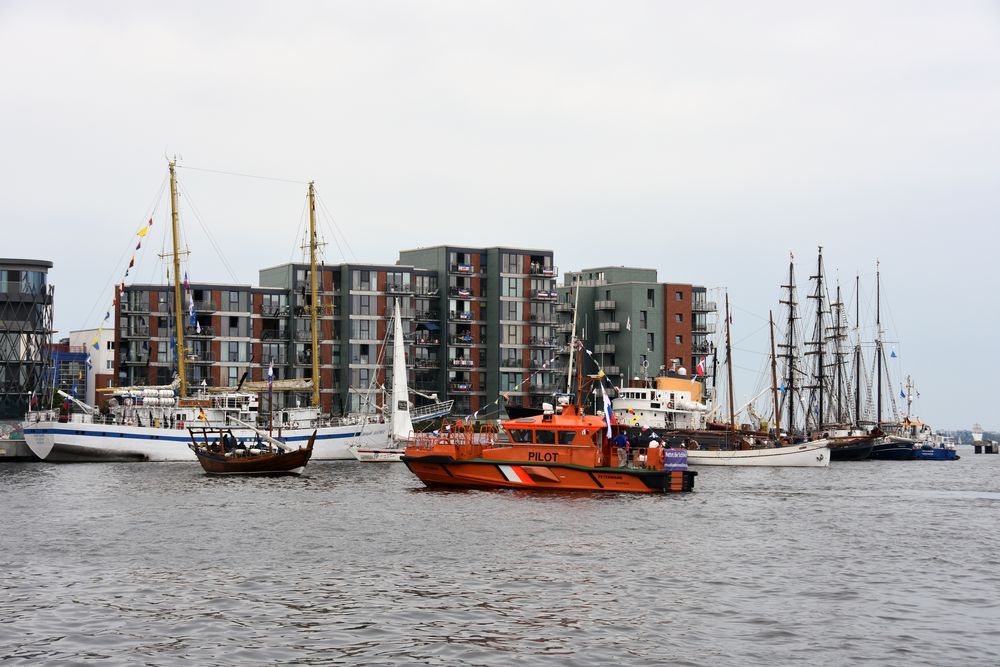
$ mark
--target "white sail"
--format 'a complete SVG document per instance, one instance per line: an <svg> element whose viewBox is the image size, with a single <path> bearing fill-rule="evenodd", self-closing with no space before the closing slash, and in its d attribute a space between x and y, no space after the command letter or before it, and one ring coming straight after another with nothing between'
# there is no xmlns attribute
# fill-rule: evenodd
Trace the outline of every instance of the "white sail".
<svg viewBox="0 0 1000 667"><path fill-rule="evenodd" d="M393 440L397 442L404 441L412 436L413 428L409 408L406 361L403 334L400 313L400 305L398 298L394 300L393 372L392 383L392 394L393 406L391 418Z"/></svg>

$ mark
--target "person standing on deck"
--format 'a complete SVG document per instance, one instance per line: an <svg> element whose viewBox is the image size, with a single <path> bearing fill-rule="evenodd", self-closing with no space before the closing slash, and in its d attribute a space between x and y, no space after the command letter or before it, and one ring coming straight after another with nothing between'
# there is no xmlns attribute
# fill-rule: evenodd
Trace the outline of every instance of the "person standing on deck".
<svg viewBox="0 0 1000 667"><path fill-rule="evenodd" d="M627 458L628 439L624 433L620 433L612 439L611 443L617 448L618 462L618 467L625 467Z"/></svg>

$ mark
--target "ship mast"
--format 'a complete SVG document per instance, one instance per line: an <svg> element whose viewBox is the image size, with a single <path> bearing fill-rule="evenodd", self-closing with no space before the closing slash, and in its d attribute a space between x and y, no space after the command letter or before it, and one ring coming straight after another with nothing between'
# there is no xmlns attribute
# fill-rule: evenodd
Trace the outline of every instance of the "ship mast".
<svg viewBox="0 0 1000 667"><path fill-rule="evenodd" d="M734 404L733 375L731 353L731 334L730 330L731 318L729 304L728 291L725 296L726 322L726 359L728 386L728 400L730 419L730 427L732 431L736 431Z"/></svg>
<svg viewBox="0 0 1000 667"><path fill-rule="evenodd" d="M775 421L775 438L780 438L780 424L781 418L778 398L777 377L777 359L775 345L773 312L769 310L769 321L771 354L771 384Z"/></svg>
<svg viewBox="0 0 1000 667"><path fill-rule="evenodd" d="M575 289L575 295L569 353L566 394L571 393L573 376L573 367L576 342L576 329L579 298L579 277Z"/></svg>
<svg viewBox="0 0 1000 667"><path fill-rule="evenodd" d="M175 169L176 165L176 158L169 161L169 170L171 201L172 236L173 250L174 288L176 349L178 372L180 382L179 393L181 397L187 396L187 385L185 363L184 328L184 314L182 308L182 290L180 278L179 225L178 206L178 193Z"/></svg>
<svg viewBox="0 0 1000 667"><path fill-rule="evenodd" d="M310 181L308 190L310 230L309 250L310 254L311 298L311 346L312 368L312 382L313 386L312 403L315 407L320 407L320 365L318 335L318 280L316 260L316 252L317 248L314 181Z"/></svg>
<svg viewBox="0 0 1000 667"><path fill-rule="evenodd" d="M856 300L856 315L855 322L856 334L854 356L855 390L855 400L854 427L860 427L861 419L861 351L860 328L860 278L856 273L855 302Z"/></svg>
<svg viewBox="0 0 1000 667"><path fill-rule="evenodd" d="M789 273L789 280L787 285L781 286L788 290L788 300L778 302L788 306L788 317L786 337L786 342L778 345L783 349L782 357L786 359L786 394L784 398L788 406L788 417L787 430L790 435L794 430L795 396L795 334L796 304L794 273L794 256L790 256Z"/></svg>
<svg viewBox="0 0 1000 667"><path fill-rule="evenodd" d="M876 428L881 429L882 419L882 333L880 319L880 274L877 261L876 284L876 348L877 370L877 415Z"/></svg>

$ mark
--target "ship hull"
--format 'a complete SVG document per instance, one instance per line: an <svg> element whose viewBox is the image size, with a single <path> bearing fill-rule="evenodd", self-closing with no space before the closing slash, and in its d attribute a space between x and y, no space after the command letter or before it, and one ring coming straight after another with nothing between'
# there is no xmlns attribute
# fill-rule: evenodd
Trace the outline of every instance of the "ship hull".
<svg viewBox="0 0 1000 667"><path fill-rule="evenodd" d="M402 461L428 487L503 489L524 489L536 491L589 491L647 493L684 492L693 490L695 472L682 470L639 470L620 468L592 468L583 466L526 464L520 461L470 460L456 460L450 456L403 456Z"/></svg>
<svg viewBox="0 0 1000 667"><path fill-rule="evenodd" d="M907 439L895 439L890 437L873 445L870 457L873 460L915 460L917 457L914 441Z"/></svg>
<svg viewBox="0 0 1000 667"><path fill-rule="evenodd" d="M301 475L312 454L311 449L305 448L281 454L265 455L254 457L229 457L203 452L198 452L197 457L206 473L210 475Z"/></svg>
<svg viewBox="0 0 1000 667"><path fill-rule="evenodd" d="M189 447L191 440L186 430L109 424L39 422L25 424L24 433L26 444L36 456L44 461L66 463L75 462L194 461L196 457ZM312 460L354 460L350 446L372 447L385 442L388 427L384 424L369 424L362 430L360 426L336 426L316 429L316 437ZM292 446L301 446L308 442L314 430L302 428L275 432L275 438ZM235 437L252 439L256 434L250 429L232 428Z"/></svg>

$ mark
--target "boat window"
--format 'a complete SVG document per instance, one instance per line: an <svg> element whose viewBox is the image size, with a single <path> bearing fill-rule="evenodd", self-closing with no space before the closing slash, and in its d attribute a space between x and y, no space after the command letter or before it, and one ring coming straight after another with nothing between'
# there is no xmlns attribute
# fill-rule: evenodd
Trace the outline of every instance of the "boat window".
<svg viewBox="0 0 1000 667"><path fill-rule="evenodd" d="M558 440L559 444L563 445L567 445L571 444L576 434L576 431L570 430L560 430L558 433Z"/></svg>
<svg viewBox="0 0 1000 667"><path fill-rule="evenodd" d="M529 443L531 439L530 435L531 431L527 429L508 429L508 432L512 441L516 443Z"/></svg>
<svg viewBox="0 0 1000 667"><path fill-rule="evenodd" d="M535 431L535 442L539 444L555 444L555 432L551 430L544 430L540 429Z"/></svg>
<svg viewBox="0 0 1000 667"><path fill-rule="evenodd" d="M654 402L650 404L650 407L653 409L658 409L661 407L660 403L659 403Z"/></svg>

